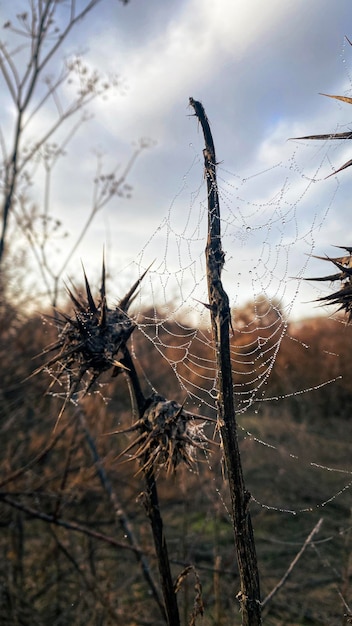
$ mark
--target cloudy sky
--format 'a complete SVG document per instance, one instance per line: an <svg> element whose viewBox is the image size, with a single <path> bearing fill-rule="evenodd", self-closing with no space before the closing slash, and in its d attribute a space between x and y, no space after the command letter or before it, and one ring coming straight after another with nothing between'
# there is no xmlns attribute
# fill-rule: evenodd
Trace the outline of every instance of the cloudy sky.
<svg viewBox="0 0 352 626"><path fill-rule="evenodd" d="M352 122L352 108L318 93L347 95L351 93L352 49L343 36L352 37L352 9L351 0L297 0L293 2L253 0L131 0L128 5L105 0L80 23L65 44L60 57L81 53L89 67L108 75L118 75L121 87L106 99L96 99L87 110L95 116L81 127L66 148L66 155L55 168L51 203L53 215L60 217L70 236L54 245L53 266L58 267L73 242L91 206L97 151L101 155L106 172L126 164L140 138L149 138L154 144L141 154L127 180L133 187L131 198L115 198L99 213L66 272L73 276L81 258L89 273L96 274L104 245L110 273L124 286L154 260L145 295L192 302L205 297L203 250L206 225L205 214L206 196L202 164L203 137L188 105L189 96L202 101L211 123L219 164L219 182L224 222L224 246L228 263L223 277L234 304L264 292L281 300L286 311L295 317L314 314L316 309L305 303L320 294L310 284L297 282L297 277L321 274L328 268L308 257L309 253L334 254L333 244L352 245L352 229L349 223L352 170L324 179L352 156L352 146L341 143L287 141L290 137L347 130ZM10 141L14 110L1 83L3 110L0 123L4 136ZM33 120L31 131L33 136L52 120L53 110L49 107ZM33 202L40 206L43 174L39 166L31 193ZM2 23L8 20L9 4L3 0L0 5ZM16 14L26 9L28 3L17 0L11 4ZM60 65L59 55L50 68L54 76ZM7 29L2 38L11 46L11 32ZM57 19L64 20L64 3ZM117 297L120 288L114 284Z"/></svg>

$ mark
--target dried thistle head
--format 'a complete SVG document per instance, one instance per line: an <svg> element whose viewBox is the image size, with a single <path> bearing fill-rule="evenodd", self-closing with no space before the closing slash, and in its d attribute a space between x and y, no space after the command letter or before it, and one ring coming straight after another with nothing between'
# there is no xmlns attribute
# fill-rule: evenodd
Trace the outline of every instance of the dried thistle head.
<svg viewBox="0 0 352 626"><path fill-rule="evenodd" d="M205 450L208 440L203 433L202 426L195 423L196 416L186 412L180 404L175 401L169 401L157 394L153 394L147 401L143 417L129 429L120 432L139 431L139 436L118 456L123 456L130 450L137 447L136 451L130 460L138 459L144 472L154 469L164 468L168 474L176 469L182 461L191 468L195 462L195 455L196 449Z"/></svg>
<svg viewBox="0 0 352 626"><path fill-rule="evenodd" d="M329 295L318 298L317 301L322 303L324 305L334 305L338 306L338 311L344 311L347 318L347 322L351 324L352 318L352 247L338 246L340 248L347 251L349 254L341 257L325 257L317 256L313 257L326 261L330 261L338 268L338 272L327 276L308 278L306 280L335 282L336 281L340 282L340 289Z"/></svg>
<svg viewBox="0 0 352 626"><path fill-rule="evenodd" d="M83 389L86 393L102 373L113 368L112 375L116 375L121 369L126 369L122 362L118 359L118 352L123 353L124 347L135 327L135 322L128 316L128 309L135 296L136 289L145 275L145 273L137 280L127 294L120 301L116 307L112 309L108 307L106 299L105 282L105 266L103 262L100 296L96 302L93 298L88 280L84 270L85 294L81 294L74 287L75 293L67 288L74 310L74 315L69 316L61 312L57 312L56 322L59 328L58 339L43 352L46 353L56 351L55 356L37 370L36 373L57 364L59 369L55 373L56 380L66 373L68 375L71 395L82 388L81 383L83 383Z"/></svg>

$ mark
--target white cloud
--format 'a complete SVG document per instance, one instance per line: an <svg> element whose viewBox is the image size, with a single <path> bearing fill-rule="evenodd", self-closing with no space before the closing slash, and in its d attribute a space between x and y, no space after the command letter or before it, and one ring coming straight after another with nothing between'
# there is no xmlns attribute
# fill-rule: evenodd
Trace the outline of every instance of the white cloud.
<svg viewBox="0 0 352 626"><path fill-rule="evenodd" d="M142 133L147 128L149 133L156 132L161 135L165 119L177 102L186 108L188 96L204 91L205 86L211 87L212 80L222 72L228 61L239 61L255 48L262 55L262 45L268 46L269 33L281 30L290 19L290 14L297 10L297 6L284 4L278 0L272 0L264 6L261 0L242 1L224 0L215 3L210 0L192 0L183 4L183 10L174 21L171 16L162 32L150 32L150 38L139 46L137 41L132 49L124 50L124 41L119 45L119 31L112 31L91 37L90 44L99 65L113 71L125 61L126 79L129 85L128 96L118 103L117 108L115 102L103 108L96 104L96 109L112 126L112 130L124 136L136 131ZM238 98L245 97L241 92L240 71L228 77Z"/></svg>
<svg viewBox="0 0 352 626"><path fill-rule="evenodd" d="M317 214L324 215L335 181L317 183L301 198L310 175L320 167L319 177L323 178L331 166L326 158L325 143L287 142L288 137L333 131L350 120L352 108L319 96L318 91L343 93L351 87L343 69L352 55L349 45L340 54L347 16L350 12L350 0L333 3L328 0L297 0L293 3L271 0L180 0L176 3L166 3L162 0L142 0L125 6L106 2L77 32L66 49L87 48L87 63L103 72L121 74L129 87L126 96L115 95L105 102L98 100L91 106L96 116L70 146L69 157L55 180L55 209L74 232L79 226L88 207L95 162L91 148L98 146L107 153L107 160L126 162L131 152L131 141L141 136L150 136L158 141L158 146L141 157L132 176L135 191L131 201L114 201L94 225L85 245L78 253L99 264L104 242L110 245L112 257L131 258L144 248L149 262L157 255L168 258L169 267L176 267L177 255L170 259L176 238L164 249L161 235L146 243L166 215L185 175L187 185L184 192L172 206L170 216L176 232L181 232L187 219L194 194L197 198L191 210L198 211L199 199L196 192L202 184L202 136L187 107L189 95L202 100L211 121L219 159L224 161L223 168L233 170L240 180L247 178L249 208L259 219L258 204L270 213L287 177L290 183L283 193L283 204L299 202L299 227L303 233ZM241 230L229 246L228 257L235 255L239 242L249 258L253 258L261 245L264 228L240 240ZM340 184L336 210L345 215L349 205L348 170ZM333 144L328 151L335 168L348 159L349 145ZM347 220L340 221L333 217L328 223L337 242L339 222L343 237L352 237L346 230ZM234 176L233 187L224 209L237 210ZM39 132L48 119L46 112L32 127ZM318 244L327 242L323 226L315 239ZM282 228L275 234L289 237L291 231ZM202 232L200 227L198 248L203 250ZM269 240L275 257L275 238ZM295 246L300 256L305 244ZM282 163L277 170L271 169L276 163ZM265 176L257 174L267 168Z"/></svg>

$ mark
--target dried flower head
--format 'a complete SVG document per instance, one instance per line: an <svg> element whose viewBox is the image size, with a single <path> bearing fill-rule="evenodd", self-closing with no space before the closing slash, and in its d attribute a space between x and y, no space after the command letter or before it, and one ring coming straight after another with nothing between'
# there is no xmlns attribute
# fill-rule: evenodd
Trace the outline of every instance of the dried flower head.
<svg viewBox="0 0 352 626"><path fill-rule="evenodd" d="M195 419L203 419L185 411L181 405L175 401L169 401L160 395L154 393L147 401L143 416L130 428L115 433L139 431L139 436L118 456L122 456L137 446L137 451L129 460L138 459L141 463L141 469L146 472L152 469L163 468L169 473L175 470L182 461L191 468L195 462L195 455L196 449L205 450L208 440L203 433L202 426L196 423Z"/></svg>
<svg viewBox="0 0 352 626"><path fill-rule="evenodd" d="M308 278L305 280L324 281L334 282L338 280L341 284L340 289L329 295L318 298L317 301L325 305L334 305L338 306L338 311L344 311L347 317L348 324L352 321L352 247L338 246L340 248L347 251L349 254L341 257L327 257L315 256L315 258L331 262L338 268L339 272L327 276Z"/></svg>
<svg viewBox="0 0 352 626"><path fill-rule="evenodd" d="M111 309L107 306L105 287L105 266L103 262L100 296L96 303L93 298L88 280L83 268L86 294L81 294L74 287L75 293L67 289L74 308L74 316L69 316L61 312L57 312L56 322L59 328L58 340L44 350L45 354L56 350L55 356L38 369L35 373L51 367L57 363L59 367L55 374L56 380L64 374L68 374L71 395L82 388L86 393L102 373L113 368L112 376L116 375L121 369L126 369L122 362L117 358L119 352L123 353L126 343L135 327L135 323L128 315L128 309L134 298L136 290L146 273L141 276L115 308Z"/></svg>

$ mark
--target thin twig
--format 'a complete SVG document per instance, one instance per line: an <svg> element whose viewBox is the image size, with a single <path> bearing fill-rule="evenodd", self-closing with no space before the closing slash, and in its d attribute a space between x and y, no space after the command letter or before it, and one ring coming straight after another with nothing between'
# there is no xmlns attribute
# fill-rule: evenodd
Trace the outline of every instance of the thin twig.
<svg viewBox="0 0 352 626"><path fill-rule="evenodd" d="M41 461L56 444L63 435L67 429L70 425L69 421L52 439L43 449L43 450L34 457L23 466L13 472L1 480L0 484L0 488L1 488L17 479L25 473L29 469L36 464Z"/></svg>
<svg viewBox="0 0 352 626"><path fill-rule="evenodd" d="M60 540L55 531L51 528L52 535L59 549L77 572L87 589L100 604L100 605L106 609L109 615L117 624L118 620L118 615L109 602L109 596L101 591L96 576L93 581L90 581L85 571L84 567L80 566L74 557Z"/></svg>
<svg viewBox="0 0 352 626"><path fill-rule="evenodd" d="M140 548L136 537L134 533L130 522L121 505L113 488L112 484L107 475L100 455L98 451L94 440L88 428L83 411L79 410L79 421L92 454L97 470L98 476L103 487L108 494L111 502L113 505L115 514L131 546L133 547L138 560L140 563L144 577L159 608L164 618L165 613L163 604L158 592L157 587L152 575L148 561Z"/></svg>
<svg viewBox="0 0 352 626"><path fill-rule="evenodd" d="M299 551L293 560L282 578L272 590L265 598L261 603L262 609L269 603L277 592L281 589L292 572L295 566L307 548L312 542L314 535L318 533L321 527L323 520L321 517L310 533Z"/></svg>
<svg viewBox="0 0 352 626"><path fill-rule="evenodd" d="M23 504L5 493L0 493L0 500L12 507L25 513L30 517L41 520L47 523L62 527L69 530L83 534L104 542L116 548L128 550L133 552L138 555L144 555L144 552L139 548L116 540L112 537L86 527L73 521L70 521L58 518L51 514L46 514L31 507Z"/></svg>

